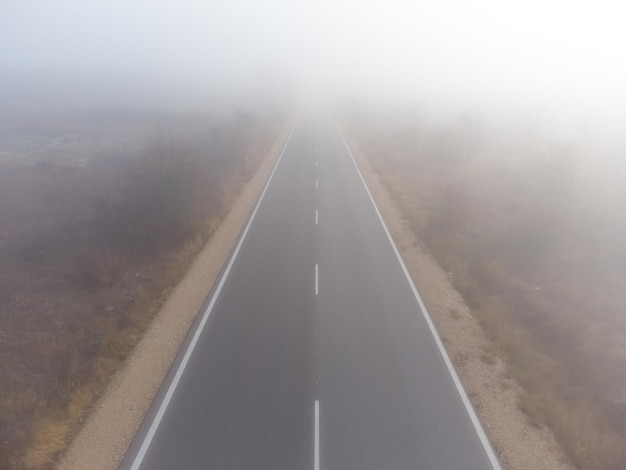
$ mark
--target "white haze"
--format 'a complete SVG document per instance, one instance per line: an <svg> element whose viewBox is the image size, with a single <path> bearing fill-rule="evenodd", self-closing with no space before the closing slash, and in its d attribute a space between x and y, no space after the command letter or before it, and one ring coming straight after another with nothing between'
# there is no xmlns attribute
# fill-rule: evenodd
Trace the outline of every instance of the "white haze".
<svg viewBox="0 0 626 470"><path fill-rule="evenodd" d="M560 110L563 115L585 111L626 118L626 68L624 10L620 2L543 0L539 1L457 0L420 1L326 0L119 0L97 1L71 0L0 0L0 74L31 73L45 81L48 74L94 77L120 85L140 83L138 93L147 89L164 90L166 82L179 91L205 93L207 88L220 86L244 93L262 86L281 88L297 85L300 89L335 94L349 93L390 98L446 103L461 106L486 106L519 105Z"/></svg>

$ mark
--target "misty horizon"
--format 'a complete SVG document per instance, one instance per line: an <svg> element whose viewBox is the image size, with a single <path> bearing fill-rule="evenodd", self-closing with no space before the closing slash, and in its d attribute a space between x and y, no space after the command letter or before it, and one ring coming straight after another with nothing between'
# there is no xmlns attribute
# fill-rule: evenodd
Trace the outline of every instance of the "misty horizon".
<svg viewBox="0 0 626 470"><path fill-rule="evenodd" d="M246 95L268 83L278 88L288 87L333 97L347 95L457 103L463 106L482 104L497 106L510 105L566 109L565 113L593 111L617 116L624 109L626 72L621 49L626 37L619 23L620 8L600 3L589 5L557 1L508 4L486 0L468 5L456 0L435 3L387 2L285 2L280 0L221 2L114 1L103 4L87 4L73 0L50 3L4 2L0 9L0 70L11 86L10 76L29 77L33 87L49 88L69 82L69 89L80 98L86 91L131 102L133 94L149 96L148 101L161 97L164 102L186 102L187 108L213 88Z"/></svg>

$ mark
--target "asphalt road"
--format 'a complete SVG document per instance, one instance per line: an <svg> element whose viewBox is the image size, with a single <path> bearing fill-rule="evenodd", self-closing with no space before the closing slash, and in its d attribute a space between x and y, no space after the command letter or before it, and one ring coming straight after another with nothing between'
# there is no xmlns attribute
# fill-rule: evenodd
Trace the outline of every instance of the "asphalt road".
<svg viewBox="0 0 626 470"><path fill-rule="evenodd" d="M500 467L446 357L391 241L341 135L332 125L301 119L294 129L273 174L248 225L153 404L122 463L120 469L305 469L309 470L426 469L488 469Z"/></svg>

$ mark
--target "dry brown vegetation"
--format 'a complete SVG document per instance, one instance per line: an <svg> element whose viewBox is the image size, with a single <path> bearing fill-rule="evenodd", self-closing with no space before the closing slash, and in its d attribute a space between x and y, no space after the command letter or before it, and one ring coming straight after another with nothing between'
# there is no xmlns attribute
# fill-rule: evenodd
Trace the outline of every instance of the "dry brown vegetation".
<svg viewBox="0 0 626 470"><path fill-rule="evenodd" d="M182 278L192 259L215 229L244 182L249 178L279 131L280 118L266 118L241 111L229 117L214 118L203 115L148 115L119 112L104 114L50 116L6 121L0 136L5 149L0 166L0 369L0 469L48 469L74 434L108 381L141 336L171 288Z"/></svg>
<svg viewBox="0 0 626 470"><path fill-rule="evenodd" d="M622 243L626 236L623 215L626 199L623 182L624 166L618 159L610 159L610 151L589 142L544 131L531 120L519 120L509 126L488 124L486 120L468 114L434 124L417 108L375 110L350 106L344 112L347 127L363 153L369 157L411 226L426 243L464 297L493 346L481 353L481 358L488 365L498 353L507 363L509 373L522 387L519 404L533 426L548 426L574 463L584 469L623 469L626 464L626 321L623 312L626 296L626 248Z"/></svg>

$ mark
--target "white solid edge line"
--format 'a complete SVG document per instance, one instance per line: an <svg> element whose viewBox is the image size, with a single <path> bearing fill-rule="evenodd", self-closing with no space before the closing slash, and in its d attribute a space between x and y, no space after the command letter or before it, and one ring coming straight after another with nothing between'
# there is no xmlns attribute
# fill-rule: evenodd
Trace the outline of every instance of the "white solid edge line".
<svg viewBox="0 0 626 470"><path fill-rule="evenodd" d="M250 217L244 230L214 293L190 342L172 380L146 435L133 463L131 470L138 470L141 465L153 438L175 391L192 353L208 319L223 286L227 278L259 208L281 160L297 124L296 122L292 128L279 157Z"/></svg>
<svg viewBox="0 0 626 470"><path fill-rule="evenodd" d="M351 158L353 164L362 182L396 256L415 296L425 319L438 347L459 394L487 455L494 470L501 470L501 465L482 426L445 349L442 342L428 313L424 303L407 269L386 225L351 151L342 133L337 126L337 130Z"/></svg>
<svg viewBox="0 0 626 470"><path fill-rule="evenodd" d="M319 423L320 419L319 406L319 402L317 399L315 402L315 421L314 444L314 470L319 470L320 466L320 453L319 430Z"/></svg>
<svg viewBox="0 0 626 470"><path fill-rule="evenodd" d="M315 264L315 294L317 297L319 290L318 271L319 271L318 264Z"/></svg>

